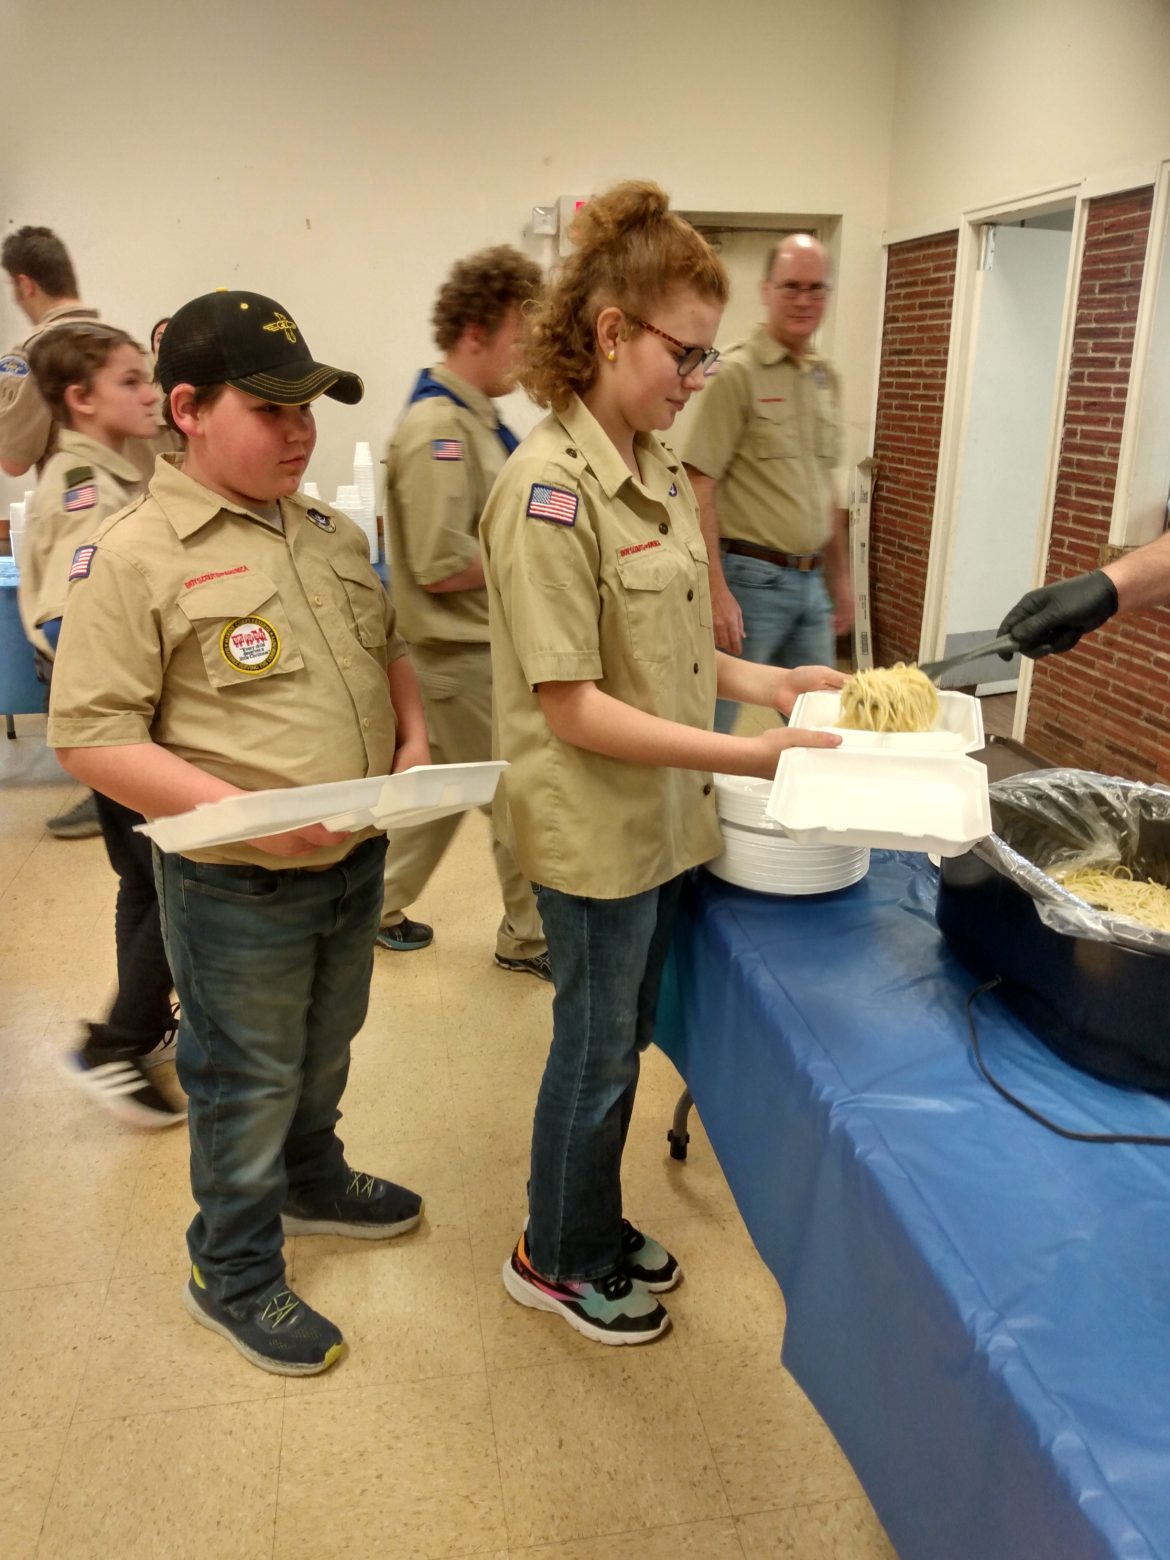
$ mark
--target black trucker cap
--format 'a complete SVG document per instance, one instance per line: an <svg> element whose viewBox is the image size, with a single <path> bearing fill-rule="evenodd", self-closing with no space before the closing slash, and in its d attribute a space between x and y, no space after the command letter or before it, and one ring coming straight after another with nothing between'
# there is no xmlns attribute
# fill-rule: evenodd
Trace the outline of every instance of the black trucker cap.
<svg viewBox="0 0 1170 1560"><path fill-rule="evenodd" d="M250 292L221 289L189 301L174 314L159 345L158 379L166 395L179 383L200 387L226 383L268 402L285 405L304 404L323 394L346 404L357 404L365 391L361 377L315 361L295 321L272 299Z"/></svg>

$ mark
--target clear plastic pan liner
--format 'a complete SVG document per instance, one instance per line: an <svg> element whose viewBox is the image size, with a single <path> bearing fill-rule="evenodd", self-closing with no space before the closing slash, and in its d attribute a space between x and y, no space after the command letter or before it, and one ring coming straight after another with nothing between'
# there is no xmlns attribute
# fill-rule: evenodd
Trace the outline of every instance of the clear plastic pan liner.
<svg viewBox="0 0 1170 1560"><path fill-rule="evenodd" d="M1056 769L1023 774L993 783L989 792L994 832L973 847L975 854L1030 894L1041 920L1052 929L1069 935L1126 946L1139 951L1170 954L1170 934L1094 908L1067 891L1050 875L1055 871L1066 873L1085 867L1106 867L1119 861L1138 877L1170 886L1170 789L1074 769Z"/></svg>

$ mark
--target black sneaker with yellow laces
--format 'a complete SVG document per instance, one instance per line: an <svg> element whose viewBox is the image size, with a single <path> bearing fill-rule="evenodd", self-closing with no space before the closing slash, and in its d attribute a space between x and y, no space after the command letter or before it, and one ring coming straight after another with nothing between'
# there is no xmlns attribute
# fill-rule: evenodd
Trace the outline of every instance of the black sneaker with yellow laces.
<svg viewBox="0 0 1170 1560"><path fill-rule="evenodd" d="M419 1195L392 1182L346 1168L344 1176L335 1189L300 1193L291 1190L281 1217L286 1235L330 1235L369 1239L387 1239L406 1233L419 1223L423 1209L423 1200Z"/></svg>
<svg viewBox="0 0 1170 1560"><path fill-rule="evenodd" d="M341 1331L292 1292L283 1276L255 1295L223 1305L212 1299L199 1268L194 1265L182 1298L186 1310L195 1320L231 1343L249 1362L270 1373L295 1376L319 1374L333 1366L347 1349Z"/></svg>

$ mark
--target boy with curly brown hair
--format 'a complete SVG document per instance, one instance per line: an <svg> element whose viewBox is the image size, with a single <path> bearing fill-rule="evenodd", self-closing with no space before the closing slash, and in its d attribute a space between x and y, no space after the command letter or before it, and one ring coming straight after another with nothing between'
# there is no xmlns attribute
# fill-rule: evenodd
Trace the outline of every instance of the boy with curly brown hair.
<svg viewBox="0 0 1170 1560"><path fill-rule="evenodd" d="M386 522L392 565L390 587L400 628L419 676L434 762L482 761L491 758L491 674L487 599L478 541L478 521L494 482L517 440L499 419L492 401L512 389L525 305L537 297L543 281L539 266L511 246L496 246L459 260L440 289L431 318L441 363L421 372L387 450ZM418 898L454 835L460 819L452 816L395 836L387 863L380 947L401 951L420 949L432 942L433 929L402 912ZM493 834L493 848L505 909L496 936L496 965L549 980L546 942L531 887L517 868L507 847Z"/></svg>

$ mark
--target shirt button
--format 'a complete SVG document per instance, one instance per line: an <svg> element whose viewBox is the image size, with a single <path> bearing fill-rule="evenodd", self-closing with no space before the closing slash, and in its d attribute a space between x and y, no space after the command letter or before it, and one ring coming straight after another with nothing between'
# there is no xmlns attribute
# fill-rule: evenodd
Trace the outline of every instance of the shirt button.
<svg viewBox="0 0 1170 1560"><path fill-rule="evenodd" d="M693 668L693 672L697 675L700 669L699 663L694 663Z"/></svg>
<svg viewBox="0 0 1170 1560"><path fill-rule="evenodd" d="M667 535L669 532L669 525L665 522L660 522L658 529L662 535Z"/></svg>
<svg viewBox="0 0 1170 1560"><path fill-rule="evenodd" d="M313 599L315 605L319 606L323 604L323 598L321 594L316 594Z"/></svg>
<svg viewBox="0 0 1170 1560"><path fill-rule="evenodd" d="M688 590L686 598L688 602L693 601L694 597L694 593L693 590Z"/></svg>
<svg viewBox="0 0 1170 1560"><path fill-rule="evenodd" d="M577 452L575 448L570 447L566 449L566 454L571 458L577 458Z"/></svg>
<svg viewBox="0 0 1170 1560"><path fill-rule="evenodd" d="M704 784L702 790L702 794L706 796L710 795L713 788L711 784Z"/></svg>
<svg viewBox="0 0 1170 1560"><path fill-rule="evenodd" d="M353 657L347 656L343 658L342 667L347 669L351 666Z"/></svg>
<svg viewBox="0 0 1170 1560"><path fill-rule="evenodd" d="M363 728L368 728L370 725L370 720L368 717L364 717L362 721Z"/></svg>

